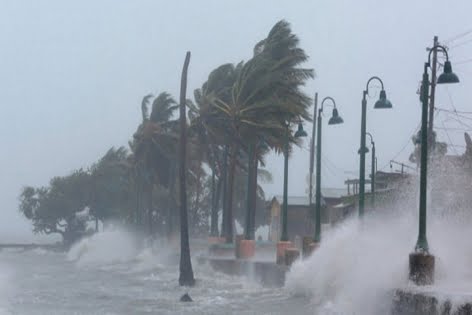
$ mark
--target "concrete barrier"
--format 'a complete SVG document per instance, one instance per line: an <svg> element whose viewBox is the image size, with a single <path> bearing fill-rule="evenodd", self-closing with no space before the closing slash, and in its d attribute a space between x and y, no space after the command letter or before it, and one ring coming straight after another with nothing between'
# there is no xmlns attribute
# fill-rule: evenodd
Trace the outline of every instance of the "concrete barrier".
<svg viewBox="0 0 472 315"><path fill-rule="evenodd" d="M258 282L267 287L280 287L284 285L286 272L288 271L288 267L271 262L255 261L242 259L226 258L221 258L198 257L197 262L201 264L207 263L216 271L235 276L246 276Z"/></svg>
<svg viewBox="0 0 472 315"><path fill-rule="evenodd" d="M446 298L440 301L437 297L438 293L428 292L416 292L399 289L395 291L392 307L392 315L472 315L472 296L467 303L467 297L465 300L461 297L462 301L460 305L452 305L451 300Z"/></svg>

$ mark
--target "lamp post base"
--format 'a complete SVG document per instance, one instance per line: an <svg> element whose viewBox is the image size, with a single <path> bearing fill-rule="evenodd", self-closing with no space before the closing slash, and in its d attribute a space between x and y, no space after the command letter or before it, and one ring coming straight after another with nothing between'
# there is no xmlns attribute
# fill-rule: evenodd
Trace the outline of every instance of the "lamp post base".
<svg viewBox="0 0 472 315"><path fill-rule="evenodd" d="M280 241L277 243L276 260L276 264L282 265L285 264L285 250L288 248L292 247L292 242L288 241Z"/></svg>
<svg viewBox="0 0 472 315"><path fill-rule="evenodd" d="M308 249L308 253L307 257L308 257L314 253L312 252L314 252L319 248L320 244L319 242L313 242L309 244Z"/></svg>
<svg viewBox="0 0 472 315"><path fill-rule="evenodd" d="M307 258L310 254L311 256L311 251L310 247L312 242L313 244L313 238L310 236L304 236L302 242L302 257L305 258Z"/></svg>
<svg viewBox="0 0 472 315"><path fill-rule="evenodd" d="M241 239L238 245L238 250L239 252L238 257L242 259L247 259L252 258L255 254L255 241L253 240L247 240L243 239L242 241Z"/></svg>
<svg viewBox="0 0 472 315"><path fill-rule="evenodd" d="M299 249L294 247L290 247L285 250L285 264L286 266L290 266L300 257L300 253Z"/></svg>
<svg viewBox="0 0 472 315"><path fill-rule="evenodd" d="M302 254L303 258L307 258L319 247L320 243L318 242L314 242L312 237L308 237L308 236L303 238L302 249Z"/></svg>
<svg viewBox="0 0 472 315"><path fill-rule="evenodd" d="M418 253L416 252L409 255L409 279L418 285L429 285L434 283L435 256L427 253Z"/></svg>

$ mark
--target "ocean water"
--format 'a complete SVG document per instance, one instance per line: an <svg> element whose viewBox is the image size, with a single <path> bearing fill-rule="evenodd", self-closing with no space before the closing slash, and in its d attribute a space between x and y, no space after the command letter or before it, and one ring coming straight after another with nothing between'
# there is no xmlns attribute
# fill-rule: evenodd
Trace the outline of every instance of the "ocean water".
<svg viewBox="0 0 472 315"><path fill-rule="evenodd" d="M178 255L172 250L157 251L155 247L137 250L132 236L124 232L115 231L100 233L81 241L70 249L69 253L56 253L38 249L29 251L13 250L0 251L0 315L7 314L142 314L313 314L310 305L310 299L306 297L296 297L284 288L264 288L250 279L229 276L215 272L205 265L193 264L197 285L191 289L178 286ZM179 297L188 292L195 302L189 303L179 302Z"/></svg>

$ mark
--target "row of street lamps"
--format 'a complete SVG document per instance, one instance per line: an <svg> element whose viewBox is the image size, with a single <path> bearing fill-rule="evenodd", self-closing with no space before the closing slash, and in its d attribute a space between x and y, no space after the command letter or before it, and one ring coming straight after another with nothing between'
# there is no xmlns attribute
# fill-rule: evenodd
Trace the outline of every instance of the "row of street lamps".
<svg viewBox="0 0 472 315"><path fill-rule="evenodd" d="M360 172L359 208L359 216L362 217L364 213L365 172L365 153L369 152L365 144L367 133L370 137L372 146L372 193L374 193L375 175L375 144L371 134L366 132L366 95L368 95L368 86L372 80L378 80L382 87L378 101L375 103L374 108L378 109L391 108L392 106L391 102L387 99L382 80L375 76L369 79L367 83L366 89L363 93L361 124L361 149L359 149L360 159ZM315 230L313 240L316 244L321 241L321 162L322 140L322 115L324 106L326 101L330 101L333 108L332 115L328 121L328 125L336 125L344 122L339 113L334 99L328 96L323 99L318 113L317 124L316 163L316 178L315 207ZM288 130L287 135L284 159L284 183L282 213L282 231L280 241L284 242L288 241L287 226L287 208L288 204L287 199L288 163ZM300 123L298 129L294 136L297 138L307 136Z"/></svg>
<svg viewBox="0 0 472 315"><path fill-rule="evenodd" d="M410 254L410 279L420 284L432 283L434 272L434 256L430 255L426 234L426 213L428 144L432 144L428 139L427 131L428 123L429 77L427 69L431 67L431 53L436 50L441 51L445 54L446 60L443 73L437 79L438 84L458 83L459 79L453 72L447 51L443 46L437 45L430 49L427 62L425 63L421 90L422 111L421 132L420 199L419 204L419 233L414 253ZM374 109L392 109L392 104L387 98L383 82L378 76L372 76L367 82L362 98L360 148L358 152L360 156L359 175L359 196L358 205L360 218L364 218L365 202L365 155L369 151L366 146L366 134L370 137L372 147L371 194L374 202L375 184L375 166L376 162L375 151L375 145L372 135L366 131L366 120L367 102L366 97L369 93L369 84L375 80L381 83L379 98L374 105ZM330 101L333 108L332 115L328 122L329 126L343 123L343 119L339 115L334 98L326 97L322 100L318 114L317 123L316 168L315 219L315 229L313 241L318 244L321 240L321 160L322 138L322 118L323 106L326 101ZM283 193L281 242L288 242L287 221L287 195L288 173L289 129L287 126L286 142L284 152L284 186ZM299 122L297 133L293 134L295 138L308 136Z"/></svg>

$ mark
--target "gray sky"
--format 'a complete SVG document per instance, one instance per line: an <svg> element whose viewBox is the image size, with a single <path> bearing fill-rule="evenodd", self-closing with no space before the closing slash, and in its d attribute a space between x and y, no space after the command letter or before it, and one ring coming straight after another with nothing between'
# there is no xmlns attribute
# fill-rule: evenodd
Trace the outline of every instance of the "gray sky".
<svg viewBox="0 0 472 315"><path fill-rule="evenodd" d="M443 43L472 29L470 21L472 1L402 0L392 1L370 0L268 1L91 1L34 1L0 0L0 104L2 111L0 126L0 142L3 146L0 162L0 236L23 233L31 228L17 213L17 199L22 185L45 185L52 176L66 174L73 169L89 166L111 146L126 145L140 120L140 101L145 94L167 91L178 97L180 73L186 50L193 52L189 72L189 94L203 83L210 70L223 63L247 60L251 55L253 45L266 36L271 27L280 19L287 19L301 39L301 45L311 57L307 66L315 69L318 77L307 85L306 92L334 97L346 124L333 127L323 123L323 187L343 187L344 179L357 176L361 96L368 78L375 74L383 78L388 96L395 107L391 110L372 110L373 104L378 93L377 84L372 84L373 97L368 100L367 129L375 136L380 169L392 158L405 162L413 149L410 138L420 121L420 104L416 93L427 53L425 49L436 34ZM472 63L453 64L472 58L472 33L448 42L454 71L460 76L461 83L455 86L437 88L437 107L451 110L453 105L459 111L470 111ZM303 149L297 149L290 163L289 193L293 195L305 194L308 160L308 138ZM283 161L281 156L270 156L266 167L274 174L274 182L265 186L268 195L280 194L282 190ZM457 128L472 123L466 113L464 118L442 112L435 122L439 127ZM438 130L440 140L464 146L462 131ZM464 147L456 147L458 153L463 153ZM331 109L327 108L325 118L329 117ZM454 122L459 117L463 125ZM312 126L305 125L308 132Z"/></svg>

